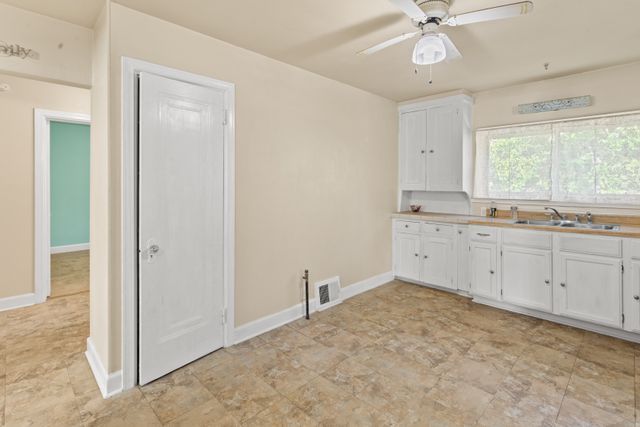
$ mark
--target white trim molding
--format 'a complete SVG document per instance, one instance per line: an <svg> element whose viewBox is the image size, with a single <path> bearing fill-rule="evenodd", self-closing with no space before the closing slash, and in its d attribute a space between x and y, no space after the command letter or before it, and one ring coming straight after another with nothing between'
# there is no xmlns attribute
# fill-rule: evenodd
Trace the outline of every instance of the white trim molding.
<svg viewBox="0 0 640 427"><path fill-rule="evenodd" d="M74 244L68 245L54 246L50 248L50 253L53 254L66 253L82 251L89 250L91 245L88 243L82 243L80 244Z"/></svg>
<svg viewBox="0 0 640 427"><path fill-rule="evenodd" d="M36 293L29 293L20 295L0 298L0 312L17 308L33 305L36 303Z"/></svg>
<svg viewBox="0 0 640 427"><path fill-rule="evenodd" d="M224 347L231 346L235 341L234 308L235 266L234 262L235 248L235 84L127 57L122 57L122 136L122 180L121 220L122 226L121 242L122 294L122 389L126 390L135 386L137 382L137 347L138 343L137 328L137 310L138 306L137 281L137 202L136 183L137 161L137 76L143 72L194 84L223 90L226 115L226 124L224 130L224 271L225 314Z"/></svg>
<svg viewBox="0 0 640 427"><path fill-rule="evenodd" d="M235 344L237 344L287 324L301 318L305 315L305 304L302 302L277 313L265 316L261 318L245 324L235 329ZM345 287L341 288L341 297L343 301L347 299L376 288L392 281L394 277L392 272L387 272L350 285ZM316 303L316 299L310 299L309 304L309 313L317 311Z"/></svg>
<svg viewBox="0 0 640 427"><path fill-rule="evenodd" d="M34 109L34 164L35 226L35 282L34 286L36 303L43 303L50 294L50 255L51 251L50 242L50 127L51 121L90 125L91 120L89 115L85 114L55 111L40 109Z"/></svg>
<svg viewBox="0 0 640 427"><path fill-rule="evenodd" d="M114 373L109 374L104 367L90 337L87 340L87 348L85 355L95 378L102 395L106 399L122 391L122 371L118 371Z"/></svg>

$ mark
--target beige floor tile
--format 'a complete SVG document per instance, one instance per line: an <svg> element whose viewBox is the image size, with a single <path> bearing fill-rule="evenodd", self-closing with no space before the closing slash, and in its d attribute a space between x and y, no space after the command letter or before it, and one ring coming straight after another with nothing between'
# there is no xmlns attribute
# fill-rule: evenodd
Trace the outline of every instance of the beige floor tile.
<svg viewBox="0 0 640 427"><path fill-rule="evenodd" d="M181 369L163 377L140 388L147 401L161 422L166 423L180 416L194 408L212 399L211 393L201 384L199 380L185 369Z"/></svg>
<svg viewBox="0 0 640 427"><path fill-rule="evenodd" d="M280 398L271 406L254 417L246 421L242 426L251 427L275 426L298 427L312 427L317 425L318 423L312 419L301 410L294 405L286 398Z"/></svg>
<svg viewBox="0 0 640 427"><path fill-rule="evenodd" d="M259 375L262 380L274 389L281 393L297 388L317 377L318 373L306 367L297 361L284 357L275 365L269 369L263 372Z"/></svg>
<svg viewBox="0 0 640 427"><path fill-rule="evenodd" d="M63 368L43 375L37 378L29 379L6 385L5 422L9 424L18 419L23 419L32 414L36 414L53 407L69 404L75 402L75 396L69 381L67 370Z"/></svg>
<svg viewBox="0 0 640 427"><path fill-rule="evenodd" d="M228 413L220 402L213 398L191 410L165 425L172 427L192 427L196 426L201 427L223 427L240 426L240 423Z"/></svg>
<svg viewBox="0 0 640 427"><path fill-rule="evenodd" d="M280 396L278 392L266 383L260 378L250 373L237 376L230 377L223 380L209 382L205 384L209 390L214 396L223 406L227 412L237 420L243 422L253 417L275 403Z"/></svg>
<svg viewBox="0 0 640 427"><path fill-rule="evenodd" d="M144 398L139 388L134 388L107 399L103 398L100 393L90 394L82 396L78 396L77 401L83 423L87 426L156 426L162 425L148 403Z"/></svg>
<svg viewBox="0 0 640 427"><path fill-rule="evenodd" d="M59 427L79 427L83 425L75 400L71 400L66 402L34 412L30 412L27 414L10 419L5 426L10 427L27 427L36 426Z"/></svg>
<svg viewBox="0 0 640 427"><path fill-rule="evenodd" d="M573 375L568 386L565 398L570 398L600 409L632 421L635 419L635 398L632 389L625 390L608 386L596 381L585 379L577 375Z"/></svg>
<svg viewBox="0 0 640 427"><path fill-rule="evenodd" d="M342 390L351 395L356 396L365 388L370 381L371 376L376 372L374 370L362 364L357 362L355 358L349 358L326 371L322 375L322 377L330 381L342 389Z"/></svg>
<svg viewBox="0 0 640 427"><path fill-rule="evenodd" d="M556 423L557 426L565 427L586 426L619 427L629 427L634 426L634 422L623 418L589 405L570 398L564 398Z"/></svg>
<svg viewBox="0 0 640 427"><path fill-rule="evenodd" d="M345 330L339 329L334 333L327 335L320 335L315 338L316 341L326 346L334 349L347 356L351 356L368 344L371 343L371 340L366 340L351 333Z"/></svg>
<svg viewBox="0 0 640 427"><path fill-rule="evenodd" d="M90 255L88 250L83 251L55 254L51 254L51 297L54 298L62 296L75 294L89 291L89 261Z"/></svg>
<svg viewBox="0 0 640 427"><path fill-rule="evenodd" d="M626 350L623 348L613 348L609 346L602 346L592 342L586 342L580 349L578 354L581 359L612 369L620 371L630 375L634 375L634 367L635 355L633 351Z"/></svg>
<svg viewBox="0 0 640 427"><path fill-rule="evenodd" d="M437 402L454 411L458 411L464 419L466 423L473 423L478 420L489 404L493 397L493 395L465 382L446 379L442 378L427 394L428 398Z"/></svg>
<svg viewBox="0 0 640 427"><path fill-rule="evenodd" d="M497 369L492 363L488 362L474 360L464 356L453 360L455 361L443 372L443 378L466 383L478 388L490 394L496 393L499 386L507 375L505 371Z"/></svg>

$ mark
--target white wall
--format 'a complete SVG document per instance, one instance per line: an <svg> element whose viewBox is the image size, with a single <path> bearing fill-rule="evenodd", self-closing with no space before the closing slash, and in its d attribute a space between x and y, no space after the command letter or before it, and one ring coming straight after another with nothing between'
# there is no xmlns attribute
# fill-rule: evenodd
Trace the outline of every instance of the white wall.
<svg viewBox="0 0 640 427"><path fill-rule="evenodd" d="M0 72L13 74L88 88L91 84L91 48L92 30L4 4L0 2L0 40L10 44L17 44L34 50L39 53L39 60L22 59L15 57L0 57Z"/></svg>

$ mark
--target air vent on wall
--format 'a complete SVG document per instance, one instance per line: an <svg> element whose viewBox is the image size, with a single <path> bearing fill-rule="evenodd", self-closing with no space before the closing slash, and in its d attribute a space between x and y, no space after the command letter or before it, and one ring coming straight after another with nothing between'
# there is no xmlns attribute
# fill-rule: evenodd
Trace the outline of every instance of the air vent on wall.
<svg viewBox="0 0 640 427"><path fill-rule="evenodd" d="M333 306L342 302L340 295L340 281L339 277L333 277L335 278L328 279L315 283L316 306L317 310L323 310Z"/></svg>

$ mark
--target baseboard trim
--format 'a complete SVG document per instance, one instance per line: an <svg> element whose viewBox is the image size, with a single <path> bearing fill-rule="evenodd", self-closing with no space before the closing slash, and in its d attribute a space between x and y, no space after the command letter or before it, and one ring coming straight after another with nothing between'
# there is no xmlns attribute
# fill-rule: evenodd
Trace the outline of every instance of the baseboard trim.
<svg viewBox="0 0 640 427"><path fill-rule="evenodd" d="M305 313L305 303L300 303L274 314L265 316L256 320L235 328L234 335L234 344L237 344L287 324L303 317ZM393 280L393 272L387 272L341 288L341 295L342 301L385 284ZM314 298L309 301L310 312L316 312L316 302Z"/></svg>
<svg viewBox="0 0 640 427"><path fill-rule="evenodd" d="M50 253L53 254L73 252L89 250L90 248L90 243L84 243L82 244L76 244L59 246L51 247L50 249Z"/></svg>
<svg viewBox="0 0 640 427"><path fill-rule="evenodd" d="M30 293L10 297L0 298L0 311L4 311L33 305L37 302L35 293Z"/></svg>
<svg viewBox="0 0 640 427"><path fill-rule="evenodd" d="M635 333L595 324L575 319L572 319L550 313L543 312L485 298L474 296L473 302L512 312L529 316L589 331L636 343L640 343L640 335Z"/></svg>
<svg viewBox="0 0 640 427"><path fill-rule="evenodd" d="M87 340L87 350L85 354L91 369L102 395L105 399L110 397L122 391L122 372L121 370L114 373L108 374L102 363L90 336Z"/></svg>

